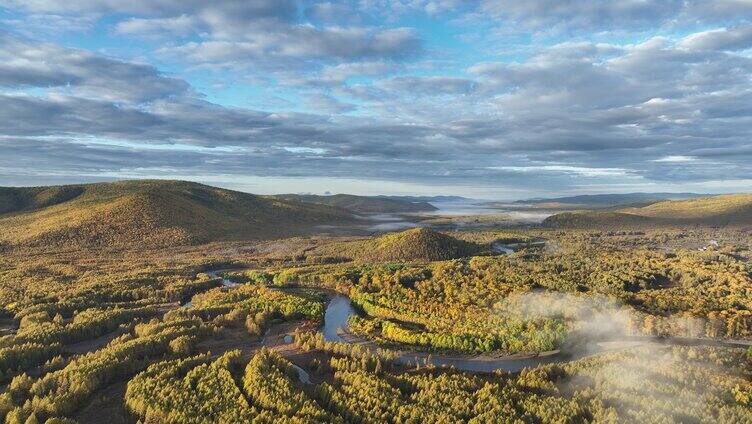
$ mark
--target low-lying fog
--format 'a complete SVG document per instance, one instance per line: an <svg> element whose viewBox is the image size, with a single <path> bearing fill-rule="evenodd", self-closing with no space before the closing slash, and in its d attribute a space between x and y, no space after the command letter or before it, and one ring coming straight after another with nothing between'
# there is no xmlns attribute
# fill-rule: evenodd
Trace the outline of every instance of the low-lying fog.
<svg viewBox="0 0 752 424"><path fill-rule="evenodd" d="M497 224L515 225L530 224L537 224L558 211L539 210L533 211L525 210L518 205L511 205L507 208L490 207L483 203L471 202L458 202L430 202L439 210L410 214L375 214L366 216L368 220L373 220L374 224L368 227L369 231L381 232L396 231L422 226L430 226L434 225L429 218L447 217L451 219L451 224L442 224L442 226L451 226L457 228L472 226L489 226ZM494 216L498 216L498 221L492 220ZM482 220L477 219L482 216Z"/></svg>
<svg viewBox="0 0 752 424"><path fill-rule="evenodd" d="M433 211L410 213L390 213L362 214L357 216L370 223L348 226L319 226L323 230L341 235L350 234L375 233L399 231L417 227L429 227L444 230L449 230L503 226L532 225L538 224L551 215L562 211L544 210L529 210L526 205L513 204L490 207L487 203L480 201L454 201L450 202L430 202L439 209Z"/></svg>

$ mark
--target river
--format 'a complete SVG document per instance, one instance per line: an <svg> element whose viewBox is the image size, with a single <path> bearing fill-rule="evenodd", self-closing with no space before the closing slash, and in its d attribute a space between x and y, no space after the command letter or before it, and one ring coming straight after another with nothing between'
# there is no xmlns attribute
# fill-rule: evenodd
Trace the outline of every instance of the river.
<svg viewBox="0 0 752 424"><path fill-rule="evenodd" d="M406 351L397 351L396 361L401 364L410 366L431 364L438 367L446 366L465 371L480 372L492 372L496 370L501 370L509 372L518 372L524 368L573 359L609 350L614 347L593 345L588 347L587 354L571 355L565 355L559 352L552 352L540 355L522 355L497 358L486 355L454 355ZM335 295L327 306L325 313L323 332L326 341L370 344L370 342L358 338L348 332L348 319L356 313L348 297L340 295Z"/></svg>
<svg viewBox="0 0 752 424"><path fill-rule="evenodd" d="M515 252L516 251L507 245L501 243L495 242L491 245L492 248L495 252L504 254L509 255Z"/></svg>
<svg viewBox="0 0 752 424"><path fill-rule="evenodd" d="M518 372L523 369L556 362L571 361L606 352L647 344L703 344L722 345L739 347L752 346L752 341L718 341L707 339L683 339L679 338L662 341L648 337L604 342L590 342L580 347L576 352L566 353L555 351L538 354L524 354L496 357L487 354L479 355L430 353L411 351L395 351L398 363L409 366L424 366L429 364L439 367L453 367L459 370L474 372L492 372L498 370L509 372ZM324 324L322 330L325 340L333 342L356 343L373 348L378 347L372 342L349 333L348 319L356 313L348 297L336 293L326 306L324 317ZM509 254L515 252L507 245L499 245L499 251ZM223 277L223 286L234 287L239 285ZM225 269L206 273L212 277L218 277ZM308 383L310 378L304 374L298 370L301 381ZM287 344L292 342L292 337L285 337L283 341Z"/></svg>
<svg viewBox="0 0 752 424"><path fill-rule="evenodd" d="M735 347L752 347L752 341L744 340L718 340L699 338L687 338L677 337L669 339L659 339L647 336L626 337L622 340L601 341L597 342L591 341L577 347L577 351L567 352L554 351L537 354L522 354L506 356L501 358L486 354L479 355L430 353L410 351L394 351L398 354L396 361L401 364L410 366L430 364L439 367L453 367L459 370L474 372L492 372L498 370L509 372L518 372L524 369L557 362L571 361L611 351L621 350L627 348L646 345L662 346L673 345L705 345ZM348 297L336 294L326 307L323 331L326 341L363 344L367 346L376 347L374 343L353 335L349 333L348 319L356 313Z"/></svg>
<svg viewBox="0 0 752 424"><path fill-rule="evenodd" d="M206 274L211 278L218 278L218 277L222 278L222 285L225 287L235 287L240 284L233 282L229 279L225 278L220 274L228 270L216 270L214 271L207 271ZM180 305L183 308L187 308L192 306L192 302L190 300Z"/></svg>

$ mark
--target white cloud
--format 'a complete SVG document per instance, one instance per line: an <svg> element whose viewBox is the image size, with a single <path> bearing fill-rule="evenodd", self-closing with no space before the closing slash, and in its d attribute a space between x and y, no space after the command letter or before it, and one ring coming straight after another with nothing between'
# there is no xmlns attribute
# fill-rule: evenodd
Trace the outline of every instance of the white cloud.
<svg viewBox="0 0 752 424"><path fill-rule="evenodd" d="M752 179L752 59L749 54L750 28L743 1L670 1L580 2L362 1L356 9L336 2L155 0L0 1L2 5L13 8L15 33L35 16L57 16L95 24L95 31L105 31L100 53L0 33L0 137L14 138L12 154L46 157L46 166L63 168L93 172L95 165L112 172L143 162L143 169L246 175L251 172L279 176L343 178L379 178L435 184L471 184L554 190L583 187L716 181L731 173L740 179ZM518 35L522 48L512 60L486 45L467 42L469 34L478 38L500 26ZM439 41L431 29L408 27L417 15L453 29ZM235 105L266 104L273 98L285 99L272 112L208 102L204 98ZM154 65L111 56L119 53L162 64L181 75L167 75ZM228 88L200 94L188 82L214 89L216 79ZM93 139L118 139L118 146L94 145ZM67 151L72 139L86 141ZM478 16L476 6L481 6L483 21L471 21ZM29 36L57 39L48 33ZM677 40L673 33L690 34Z"/></svg>
<svg viewBox="0 0 752 424"><path fill-rule="evenodd" d="M710 51L717 50L742 50L752 47L752 25L744 25L735 27L710 30L692 34L686 37L677 44L678 47L690 50ZM752 9L752 2L750 6Z"/></svg>
<svg viewBox="0 0 752 424"><path fill-rule="evenodd" d="M355 105L343 102L331 96L320 94L311 94L307 96L306 102L308 106L314 113L329 114L338 114L350 112L356 109Z"/></svg>
<svg viewBox="0 0 752 424"><path fill-rule="evenodd" d="M52 87L63 93L72 93L82 97L107 100L119 103L140 103L167 96L184 95L189 94L189 86L185 81L163 75L152 65L126 62L100 56L84 50L64 48L50 43L40 43L24 39L0 32L0 86L21 87Z"/></svg>
<svg viewBox="0 0 752 424"><path fill-rule="evenodd" d="M350 62L356 60L376 61L381 60L398 60L410 58L420 53L422 44L414 31L406 28L397 28L382 30L366 28L330 28L320 29L305 25L298 25L281 30L272 30L254 33L250 32L240 39L231 40L215 39L204 41L186 43L175 47L171 46L160 49L161 54L180 60L201 64L275 68L279 70L287 70L293 67L304 69L308 64L307 60L318 59L330 62Z"/></svg>
<svg viewBox="0 0 752 424"><path fill-rule="evenodd" d="M578 166L560 165L531 165L529 166L507 166L489 167L489 169L524 173L533 173L544 172L559 173L574 174L585 177L625 177L631 174L631 171L619 168L595 168Z"/></svg>
<svg viewBox="0 0 752 424"><path fill-rule="evenodd" d="M675 163L680 163L693 162L698 160L696 157L680 155L669 155L658 159L652 160L652 162Z"/></svg>
<svg viewBox="0 0 752 424"><path fill-rule="evenodd" d="M510 0L480 0L480 9L475 18L488 20L489 15L501 20L507 26L513 25L528 30L544 32L575 33L598 31L637 31L688 24L720 22L752 18L752 2L748 0L624 0L618 1L584 0L577 1L537 0L520 1Z"/></svg>
<svg viewBox="0 0 752 424"><path fill-rule="evenodd" d="M200 21L196 17L183 14L175 17L147 19L137 18L132 18L119 22L115 27L115 32L122 35L132 35L140 37L161 36L168 36L172 35L181 36L186 36L197 30L201 25Z"/></svg>

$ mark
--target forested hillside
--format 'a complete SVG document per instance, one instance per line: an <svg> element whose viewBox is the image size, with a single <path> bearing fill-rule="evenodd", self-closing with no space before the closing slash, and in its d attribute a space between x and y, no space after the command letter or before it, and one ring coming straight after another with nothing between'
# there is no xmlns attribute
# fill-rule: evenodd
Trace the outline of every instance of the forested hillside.
<svg viewBox="0 0 752 424"><path fill-rule="evenodd" d="M468 256L479 253L483 249L481 245L457 239L450 235L424 228L416 228L395 233L387 234L363 240L349 241L329 244L315 252L322 255L337 256L352 259L362 262L380 262L391 261L398 262L422 260L429 261L452 259Z"/></svg>
<svg viewBox="0 0 752 424"><path fill-rule="evenodd" d="M8 244L44 247L141 246L174 245L232 239L254 239L287 236L309 230L315 225L347 222L354 219L346 210L323 205L307 204L227 190L188 182L156 181L131 181L69 186L30 188L3 188L0 192L0 229L0 240Z"/></svg>
<svg viewBox="0 0 752 424"><path fill-rule="evenodd" d="M615 211L607 211L569 212L557 214L548 218L543 222L544 226L560 228L617 228L625 226L636 227L647 227L656 226L660 227L701 226L723 227L728 226L745 226L752 225L752 195L746 194L736 194L699 198L695 199L659 202L643 207L626 208Z"/></svg>

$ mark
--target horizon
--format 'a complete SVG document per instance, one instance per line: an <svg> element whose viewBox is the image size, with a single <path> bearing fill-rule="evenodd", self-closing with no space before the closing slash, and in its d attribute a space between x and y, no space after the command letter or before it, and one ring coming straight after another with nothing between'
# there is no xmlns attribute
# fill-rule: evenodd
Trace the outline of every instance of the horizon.
<svg viewBox="0 0 752 424"><path fill-rule="evenodd" d="M716 194L750 192L752 181L752 5L743 1L558 2L555 8L546 0L517 3L504 0L377 1L227 0L209 3L171 0L120 2L100 1L0 0L0 182L0 186L33 186L129 179L183 179L256 194L333 192L361 195L456 195L477 199L506 201L591 194L654 193L658 192Z"/></svg>
<svg viewBox="0 0 752 424"><path fill-rule="evenodd" d="M256 195L313 195L324 196L347 195L373 197L456 197L468 201L497 202L517 202L547 200L555 200L561 198L588 196L630 195L641 194L657 194L664 195L668 194L685 195L691 195L701 197L710 197L722 195L739 195L752 194L752 192L737 191L733 192L709 193L669 191L665 192L651 192L647 191L627 192L586 193L563 196L511 198L492 198L470 197L454 194L438 194L426 195L411 193L402 193L398 194L378 192L366 194L327 191L313 192L309 191L287 192L274 191L262 192L252 192L220 184L216 185L195 180L163 178L145 178L141 179L111 179L82 182L69 182L58 184L30 185L10 185L0 186L0 188L46 187L50 186L81 185L120 182L151 181L163 181L196 183Z"/></svg>

